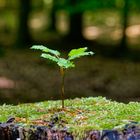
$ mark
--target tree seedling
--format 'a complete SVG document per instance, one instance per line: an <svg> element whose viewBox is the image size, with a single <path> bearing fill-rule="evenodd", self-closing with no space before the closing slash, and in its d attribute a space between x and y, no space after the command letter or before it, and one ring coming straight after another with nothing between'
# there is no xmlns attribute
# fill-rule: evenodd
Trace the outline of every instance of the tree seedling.
<svg viewBox="0 0 140 140"><path fill-rule="evenodd" d="M60 57L60 53L59 51L50 49L42 45L35 45L30 48L32 49L41 50L43 53L42 52L41 57L46 58L44 59L48 59L56 63L60 68L60 73L62 78L61 83L61 94L62 108L64 108L64 84L65 74L65 70L70 68L75 67L75 65L73 61L74 59L79 58L83 56L93 55L94 53L92 51L88 51L87 53L87 47L80 48L76 49L72 49L68 54L68 58L67 59L63 58Z"/></svg>

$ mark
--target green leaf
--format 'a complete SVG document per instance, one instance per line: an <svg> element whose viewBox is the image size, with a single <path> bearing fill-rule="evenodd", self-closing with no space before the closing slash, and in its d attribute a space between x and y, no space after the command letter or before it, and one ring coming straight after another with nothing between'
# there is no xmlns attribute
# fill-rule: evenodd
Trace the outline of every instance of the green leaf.
<svg viewBox="0 0 140 140"><path fill-rule="evenodd" d="M58 58L56 58L56 57L49 54L43 53L42 52L41 57L42 57L50 60L56 62L58 62Z"/></svg>
<svg viewBox="0 0 140 140"><path fill-rule="evenodd" d="M95 53L91 52L93 51L87 52L86 53L87 47L83 47L85 48L80 48L71 50L68 55L70 57L67 59L72 60L76 58L78 58L82 56L92 55Z"/></svg>
<svg viewBox="0 0 140 140"><path fill-rule="evenodd" d="M82 53L86 51L87 49L87 47L82 47L84 48L73 49L69 52L68 56L72 56L78 53Z"/></svg>
<svg viewBox="0 0 140 140"><path fill-rule="evenodd" d="M42 45L34 45L30 48L33 49L35 49L40 50L44 52L52 54L58 56L60 56L60 52L56 50L50 49Z"/></svg>
<svg viewBox="0 0 140 140"><path fill-rule="evenodd" d="M75 64L74 66L73 62L70 61L63 58L59 58L59 61L57 63L60 67L67 68L75 67Z"/></svg>

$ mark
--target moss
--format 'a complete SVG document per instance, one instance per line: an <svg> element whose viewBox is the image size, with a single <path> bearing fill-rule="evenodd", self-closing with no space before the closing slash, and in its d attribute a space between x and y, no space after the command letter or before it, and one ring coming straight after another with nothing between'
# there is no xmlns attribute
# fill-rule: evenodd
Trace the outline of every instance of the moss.
<svg viewBox="0 0 140 140"><path fill-rule="evenodd" d="M66 107L63 109L61 109L61 101L48 101L35 103L25 104L20 104L16 106L10 105L5 105L0 106L0 119L1 123L6 121L8 117L12 116L16 118L15 121L17 124L26 125L48 125L49 122L54 121L55 121L57 115L57 119L55 127L60 129L65 127L71 132L75 135L78 135L82 137L83 132L86 132L92 130L102 130L106 129L123 128L124 125L129 123L130 122L139 122L140 118L140 103L136 102L131 102L127 104L121 103L119 103L115 101L107 100L106 98L100 97L91 97L87 98L78 98L71 100L66 100L65 103Z"/></svg>

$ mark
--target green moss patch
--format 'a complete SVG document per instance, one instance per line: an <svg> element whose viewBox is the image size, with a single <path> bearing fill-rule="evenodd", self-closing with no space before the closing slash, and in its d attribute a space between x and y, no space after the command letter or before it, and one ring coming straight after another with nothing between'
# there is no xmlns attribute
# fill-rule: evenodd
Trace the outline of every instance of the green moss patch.
<svg viewBox="0 0 140 140"><path fill-rule="evenodd" d="M66 100L65 103L66 108L62 109L61 108L61 101L47 101L35 103L25 104L20 104L16 106L8 105L3 104L5 105L0 106L0 122L4 122L11 116L15 117L15 123L25 126L35 125L38 126L46 126L50 125L50 122L56 121L55 129L59 128L60 129L65 127L66 128L71 132L75 134L82 134L82 132L84 132L92 130L100 130L109 129L120 128L120 129L127 124L131 122L140 122L140 103L136 102L131 102L127 104L121 103L119 103L115 101L107 100L106 98L100 97L90 97L88 98L78 98L71 100Z"/></svg>

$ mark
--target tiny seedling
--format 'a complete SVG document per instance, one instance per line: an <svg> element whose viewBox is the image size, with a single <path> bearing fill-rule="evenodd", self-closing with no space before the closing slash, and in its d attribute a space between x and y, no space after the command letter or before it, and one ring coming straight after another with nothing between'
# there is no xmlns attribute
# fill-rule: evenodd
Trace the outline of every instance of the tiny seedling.
<svg viewBox="0 0 140 140"><path fill-rule="evenodd" d="M64 108L64 82L65 74L65 70L69 68L75 67L75 65L73 61L73 60L82 56L92 55L95 54L91 51L87 52L87 47L80 48L76 49L72 49L68 54L68 58L67 59L63 58L60 57L60 53L59 51L50 49L42 45L35 45L30 48L32 49L41 50L43 53L42 52L41 57L46 58L44 59L48 59L56 63L60 68L60 73L62 78L61 87L61 94L62 108Z"/></svg>

